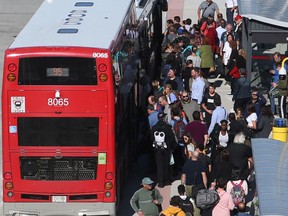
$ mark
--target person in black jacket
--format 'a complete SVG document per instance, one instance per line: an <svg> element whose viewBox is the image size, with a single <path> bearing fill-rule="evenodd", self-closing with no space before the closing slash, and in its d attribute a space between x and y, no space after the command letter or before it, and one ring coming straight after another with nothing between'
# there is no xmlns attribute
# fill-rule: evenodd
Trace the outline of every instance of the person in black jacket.
<svg viewBox="0 0 288 216"><path fill-rule="evenodd" d="M247 77L247 72L248 71L244 70L240 72L240 78L236 79L235 82L232 101L233 99L234 103L234 109L236 112L236 109L240 107L242 111L243 110L246 110L246 105L250 98L251 93L250 92L250 82Z"/></svg>
<svg viewBox="0 0 288 216"><path fill-rule="evenodd" d="M172 152L172 150L176 148L178 144L176 141L174 133L171 126L165 122L166 113L162 112L158 114L158 120L157 124L153 126L151 131L153 143L153 146L155 150L155 154L157 170L157 175L158 187L162 188L163 187L170 184L170 179L171 175L169 166L174 164L171 160Z"/></svg>

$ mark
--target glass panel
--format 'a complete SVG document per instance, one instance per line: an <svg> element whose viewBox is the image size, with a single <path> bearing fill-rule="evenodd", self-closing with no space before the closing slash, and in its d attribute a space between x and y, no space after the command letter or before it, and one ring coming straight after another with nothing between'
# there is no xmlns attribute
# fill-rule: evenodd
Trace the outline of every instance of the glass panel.
<svg viewBox="0 0 288 216"><path fill-rule="evenodd" d="M74 5L77 7L90 7L94 5L94 3L92 2L78 2Z"/></svg>
<svg viewBox="0 0 288 216"><path fill-rule="evenodd" d="M65 118L59 118L37 117L22 117L17 119L18 121L18 142L19 146L99 146L99 118L94 117L92 118L69 117Z"/></svg>
<svg viewBox="0 0 288 216"><path fill-rule="evenodd" d="M78 29L72 29L68 28L70 29L59 29L57 32L57 33L62 34L73 34L78 33ZM69 22L68 22L64 24L69 24ZM76 24L74 23L73 23L74 25Z"/></svg>
<svg viewBox="0 0 288 216"><path fill-rule="evenodd" d="M94 58L87 58L65 57L38 57L34 58L21 58L19 62L19 79L18 84L21 85L97 85L97 81L96 62Z"/></svg>
<svg viewBox="0 0 288 216"><path fill-rule="evenodd" d="M273 63L273 54L276 52L280 52L281 55L286 56L287 54L287 43L253 43L252 46L252 72L257 72L259 73L259 77L253 77L252 80L257 86L262 88L266 90L270 89L272 76L270 72L270 69L272 69Z"/></svg>

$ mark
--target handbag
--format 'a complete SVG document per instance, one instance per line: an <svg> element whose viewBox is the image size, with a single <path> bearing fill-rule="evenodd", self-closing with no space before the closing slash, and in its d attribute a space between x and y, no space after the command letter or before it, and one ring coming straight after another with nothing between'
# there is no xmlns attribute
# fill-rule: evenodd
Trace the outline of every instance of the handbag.
<svg viewBox="0 0 288 216"><path fill-rule="evenodd" d="M270 95L274 97L278 97L279 95L279 91L278 86L273 87L269 92L269 96Z"/></svg>
<svg viewBox="0 0 288 216"><path fill-rule="evenodd" d="M174 165L175 163L175 162L174 158L173 153L171 153L169 165Z"/></svg>

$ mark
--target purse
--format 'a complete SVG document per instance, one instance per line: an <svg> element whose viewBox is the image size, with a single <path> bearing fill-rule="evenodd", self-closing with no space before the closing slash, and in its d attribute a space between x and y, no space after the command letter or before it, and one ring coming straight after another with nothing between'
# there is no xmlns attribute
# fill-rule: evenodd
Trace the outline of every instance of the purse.
<svg viewBox="0 0 288 216"><path fill-rule="evenodd" d="M171 153L169 165L174 165L175 163L175 162L174 158L173 153Z"/></svg>

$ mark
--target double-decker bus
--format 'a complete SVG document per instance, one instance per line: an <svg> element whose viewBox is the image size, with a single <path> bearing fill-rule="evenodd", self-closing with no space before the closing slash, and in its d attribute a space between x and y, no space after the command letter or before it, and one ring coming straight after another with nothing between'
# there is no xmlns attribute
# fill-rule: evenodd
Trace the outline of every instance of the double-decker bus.
<svg viewBox="0 0 288 216"><path fill-rule="evenodd" d="M69 216L115 215L117 200L121 194L120 190L123 186L127 177L129 165L136 155L139 141L137 135L139 131L138 105L140 96L146 97L141 92L141 87L138 83L141 74L149 67L143 63L151 61L150 55L158 49L149 50L152 44L161 44L161 23L162 7L165 7L165 1L149 0L145 2L151 6L146 13L145 19L137 14L134 0L81 0L57 1L45 0L41 6L5 52L2 95L2 134L3 204L1 215L26 216L54 215Z"/></svg>

